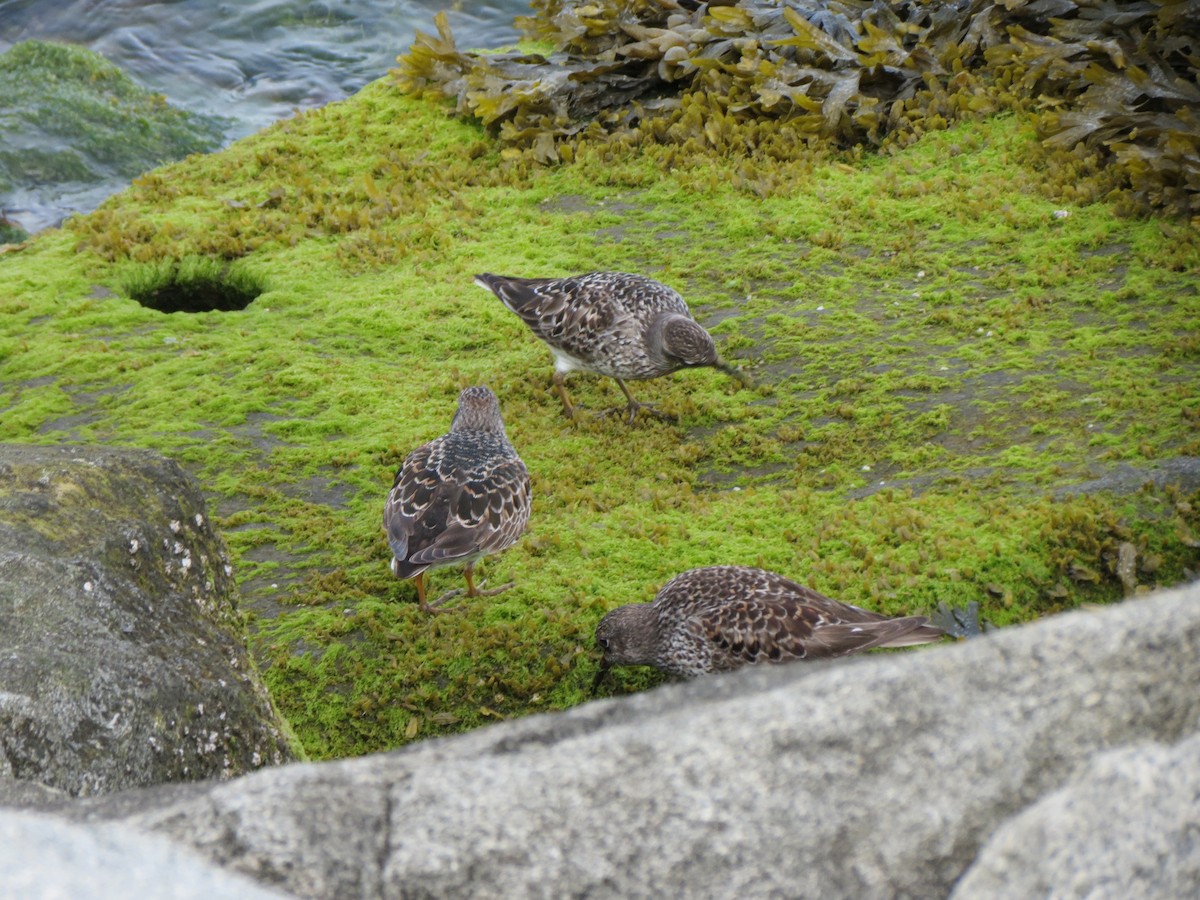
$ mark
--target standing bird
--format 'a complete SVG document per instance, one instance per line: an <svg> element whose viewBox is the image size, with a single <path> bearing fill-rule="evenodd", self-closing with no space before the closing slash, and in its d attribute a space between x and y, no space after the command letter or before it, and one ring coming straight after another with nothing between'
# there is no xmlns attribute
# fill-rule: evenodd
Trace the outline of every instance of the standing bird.
<svg viewBox="0 0 1200 900"><path fill-rule="evenodd" d="M627 399L630 425L640 408L666 419L671 417L634 400L624 381L652 379L688 367L715 367L746 383L744 375L719 359L711 335L693 319L685 301L675 290L651 278L625 273L595 273L563 278L517 278L484 273L475 277L475 283L490 290L546 344L556 359L554 382L568 417L576 415L563 381L568 371L581 370L615 378Z"/></svg>
<svg viewBox="0 0 1200 900"><path fill-rule="evenodd" d="M651 603L624 605L604 615L596 630L596 641L604 653L594 690L609 667L623 665L650 665L676 676L691 677L712 672L733 670L750 664L836 657L880 647L897 647L936 641L945 634L922 616L890 618L827 597L770 571L744 566L712 566L689 570L667 582Z"/></svg>
<svg viewBox="0 0 1200 900"><path fill-rule="evenodd" d="M391 570L399 579L414 578L422 611L442 612L436 607L462 591L451 591L431 603L426 600L426 570L445 566L464 566L468 597L491 596L513 586L511 582L483 593L477 589L473 579L474 564L484 556L501 552L514 544L526 528L531 508L531 493L529 473L508 439L496 395L486 387L468 387L461 392L449 432L409 453L398 471L384 507L383 525L393 556Z"/></svg>

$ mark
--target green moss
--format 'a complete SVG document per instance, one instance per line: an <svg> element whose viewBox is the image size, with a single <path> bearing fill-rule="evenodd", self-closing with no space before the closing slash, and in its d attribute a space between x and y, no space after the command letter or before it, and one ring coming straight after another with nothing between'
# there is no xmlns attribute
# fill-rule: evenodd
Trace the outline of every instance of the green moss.
<svg viewBox="0 0 1200 900"><path fill-rule="evenodd" d="M152 172L101 209L0 258L0 408L9 441L92 441L153 447L180 460L201 479L233 552L257 657L279 705L314 759L355 754L586 700L597 661L590 635L602 613L621 603L648 600L667 579L692 566L726 562L765 565L843 599L895 614L979 601L985 618L1003 625L1122 595L1114 555L1123 542L1135 546L1142 586L1176 583L1199 566L1200 496L1164 487L1069 494L1068 487L1131 467L1134 488L1164 459L1200 455L1198 241L1193 229L1119 218L1106 206L1068 206L1059 218L1024 161L1035 138L1029 121L1015 115L932 134L891 156L796 162L775 172L789 187L761 197L743 160L705 153L666 173L662 148L592 149L554 170L504 160L482 131L378 82L351 99L276 125L221 152ZM759 387L747 390L718 372L694 370L632 388L680 417L679 426L614 417L564 421L550 381L550 356L494 298L472 285L473 273L560 274L610 268L649 273L682 289L727 356L748 367ZM466 613L428 618L417 611L413 586L392 579L380 526L383 498L405 453L446 430L461 386L489 383L534 481L531 530L514 549L481 565L484 578L518 584L497 598L463 602ZM266 288L242 311L161 314L129 298L131 273L177 272L180 260ZM591 411L622 405L612 380L572 376L573 397ZM618 672L605 690L637 691L661 680L649 671ZM433 590L459 586L456 572L436 571Z"/></svg>

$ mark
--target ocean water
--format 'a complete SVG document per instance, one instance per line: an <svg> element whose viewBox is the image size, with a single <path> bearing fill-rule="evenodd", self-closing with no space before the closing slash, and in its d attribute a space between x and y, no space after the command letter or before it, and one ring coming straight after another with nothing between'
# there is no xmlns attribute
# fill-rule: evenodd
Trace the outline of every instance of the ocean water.
<svg viewBox="0 0 1200 900"><path fill-rule="evenodd" d="M493 48L513 43L518 37L512 18L529 13L528 0L495 0L485 3L445 0L257 0L253 2L217 2L213 0L150 2L143 0L0 0L0 52L25 39L53 40L82 45L100 53L149 90L165 95L174 106L231 119L225 142L245 136L281 118L346 97L395 66L395 57L408 49L417 30L434 32L433 15L444 8L461 47ZM0 200L4 213L30 232L58 222L69 213L90 209L124 185L124 181L98 185L22 185L14 195Z"/></svg>

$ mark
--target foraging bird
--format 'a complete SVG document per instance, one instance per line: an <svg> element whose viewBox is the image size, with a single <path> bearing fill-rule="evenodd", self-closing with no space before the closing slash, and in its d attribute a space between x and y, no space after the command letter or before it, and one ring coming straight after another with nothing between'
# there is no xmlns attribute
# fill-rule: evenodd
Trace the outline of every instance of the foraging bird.
<svg viewBox="0 0 1200 900"><path fill-rule="evenodd" d="M393 557L391 568L396 577L415 580L421 610L441 613L436 607L462 591L451 591L431 603L427 601L426 570L445 566L464 566L468 597L490 596L512 587L512 583L484 592L478 590L473 579L474 564L484 556L501 552L514 544L526 528L531 508L531 493L529 473L508 439L495 393L483 386L463 389L448 433L410 452L397 472L383 511L383 525Z"/></svg>
<svg viewBox="0 0 1200 900"><path fill-rule="evenodd" d="M671 417L633 399L625 381L651 379L688 367L715 367L746 383L746 378L738 370L720 360L710 334L693 319L685 301L674 289L647 277L621 273L595 273L563 278L517 278L484 273L475 277L475 283L490 290L546 344L555 358L554 382L568 417L574 417L575 409L566 390L565 375L574 369L613 377L627 398L630 425L640 408L665 419Z"/></svg>
<svg viewBox="0 0 1200 900"><path fill-rule="evenodd" d="M746 566L712 566L689 570L667 582L651 603L623 605L604 616L596 629L596 640L604 654L593 690L609 667L624 665L650 665L677 676L690 677L760 663L780 663L794 660L837 657L878 647L897 647L936 641L945 634L922 616L890 618L830 598L772 572Z"/></svg>

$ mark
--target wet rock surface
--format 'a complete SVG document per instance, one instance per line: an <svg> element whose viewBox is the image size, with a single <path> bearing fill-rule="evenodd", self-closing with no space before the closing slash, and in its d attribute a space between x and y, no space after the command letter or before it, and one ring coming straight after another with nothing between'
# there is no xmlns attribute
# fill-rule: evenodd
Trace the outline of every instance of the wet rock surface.
<svg viewBox="0 0 1200 900"><path fill-rule="evenodd" d="M235 775L293 758L283 727L250 663L235 602L236 590L223 541L211 528L199 488L176 464L150 452L121 449L0 445L0 796L21 806L64 796L88 796L139 786Z"/></svg>

